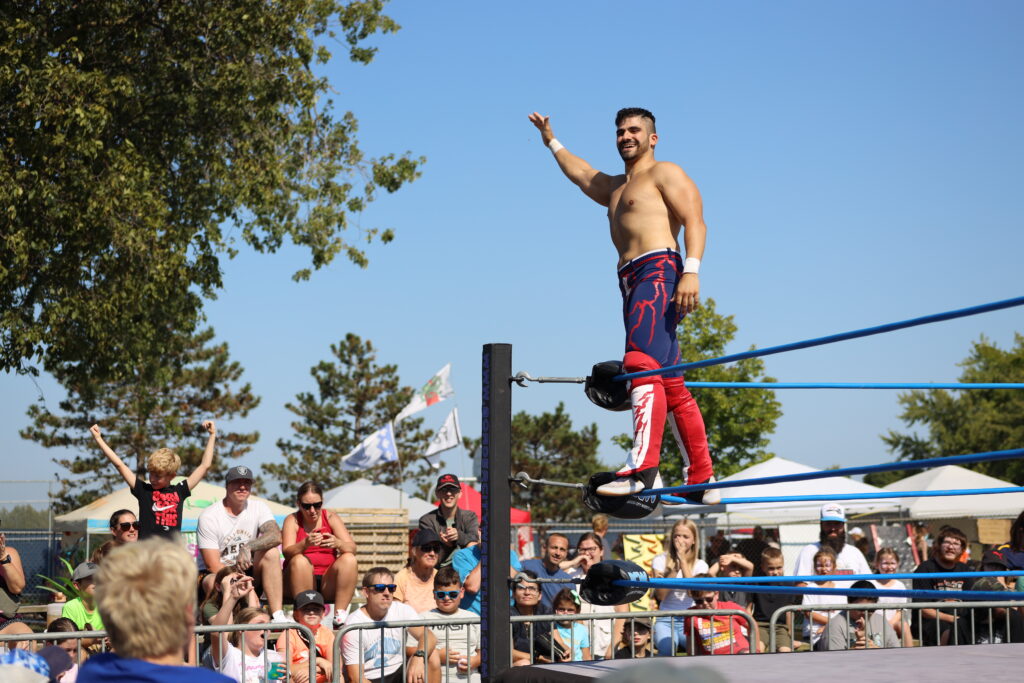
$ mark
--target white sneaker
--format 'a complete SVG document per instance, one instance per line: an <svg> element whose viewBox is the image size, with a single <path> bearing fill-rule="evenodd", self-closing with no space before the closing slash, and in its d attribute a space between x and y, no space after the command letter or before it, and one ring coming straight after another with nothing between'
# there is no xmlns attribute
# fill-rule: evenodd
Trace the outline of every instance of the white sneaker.
<svg viewBox="0 0 1024 683"><path fill-rule="evenodd" d="M641 493L649 488L663 488L660 472L656 474L651 487L646 487L643 482L631 476L623 477L612 481L596 488L596 493L600 495L611 496L627 496Z"/></svg>
<svg viewBox="0 0 1024 683"><path fill-rule="evenodd" d="M295 623L293 618L287 616L282 610L278 610L273 613L271 620L272 623Z"/></svg>
<svg viewBox="0 0 1024 683"><path fill-rule="evenodd" d="M721 489L708 489L703 491L702 500L703 504L710 505L716 505L721 503ZM712 483L716 482L716 478L713 475L709 478L708 483Z"/></svg>

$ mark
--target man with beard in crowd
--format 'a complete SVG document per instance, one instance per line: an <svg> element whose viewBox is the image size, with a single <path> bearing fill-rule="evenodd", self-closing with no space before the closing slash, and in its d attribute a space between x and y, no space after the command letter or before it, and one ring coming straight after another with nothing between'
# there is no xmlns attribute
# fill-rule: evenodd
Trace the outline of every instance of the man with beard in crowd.
<svg viewBox="0 0 1024 683"><path fill-rule="evenodd" d="M846 544L845 513L843 507L835 503L827 503L821 507L819 542L809 544L802 549L797 559L793 575L798 576L805 576L814 574L813 556L824 546L830 547L836 554L837 558L835 574L871 574L871 570L862 553L855 546ZM849 587L850 581L835 581L837 587Z"/></svg>

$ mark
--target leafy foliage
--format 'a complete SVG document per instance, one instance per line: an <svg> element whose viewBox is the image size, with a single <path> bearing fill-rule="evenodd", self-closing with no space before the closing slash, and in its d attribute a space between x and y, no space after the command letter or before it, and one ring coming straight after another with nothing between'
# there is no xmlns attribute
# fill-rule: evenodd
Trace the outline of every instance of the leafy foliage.
<svg viewBox="0 0 1024 683"><path fill-rule="evenodd" d="M49 514L47 509L38 508L28 504L17 504L9 508L0 508L0 519L3 523L3 529L47 529L49 522Z"/></svg>
<svg viewBox="0 0 1024 683"><path fill-rule="evenodd" d="M703 415L716 476L720 478L772 457L767 448L770 434L774 432L776 422L782 414L781 405L771 389L728 388L692 389ZM687 316L677 333L684 363L726 355L726 345L735 337L737 329L733 316L718 315L714 299L709 298L694 312ZM764 375L764 360L755 358L724 365L719 365L688 371L686 381L748 382L757 381L775 381ZM683 459L670 428L666 427L663 436L661 473L666 486L678 485L682 481ZM632 447L632 434L623 434L613 438L614 442L627 450Z"/></svg>
<svg viewBox="0 0 1024 683"><path fill-rule="evenodd" d="M536 417L525 412L516 413L512 420L511 451L513 472L526 471L533 477L566 482L586 482L592 474L603 469L596 456L599 443L596 423L574 431L570 416L565 412L564 404L559 403L553 413L547 411ZM522 505L529 504L533 521L588 521L591 513L583 505L578 492L554 487L535 487L527 491L517 491Z"/></svg>
<svg viewBox="0 0 1024 683"><path fill-rule="evenodd" d="M904 409L899 418L909 427L922 427L925 435L892 431L881 438L899 459L910 461L936 457L1020 448L1024 443L1024 395L1021 391L992 389L955 392L943 390L916 390L900 395L899 400ZM1016 333L1013 348L1004 351L983 337L972 345L969 356L959 364L964 369L958 381L968 383L1009 383L1024 382L1024 336ZM1024 460L1011 460L965 465L976 471L1020 485L1024 484ZM910 475L916 471L867 475L864 480L874 485L883 485Z"/></svg>
<svg viewBox="0 0 1024 683"><path fill-rule="evenodd" d="M310 250L311 268L322 268L341 253L361 268L368 263L362 244L393 239L392 230L361 229L346 237L350 219L384 190L392 193L418 176L423 159L391 154L368 159L357 145L358 122L352 113L335 114L328 82L313 70L331 57L324 41L342 43L354 63L369 64L377 50L364 44L372 35L397 31L399 25L381 13L385 0L222 0L215 2L16 0L5 4L0 39L0 285L0 370L34 371L39 360L47 370L59 365L65 377L124 380L133 377L138 360L160 356L170 329L187 336L200 325L202 300L222 287L220 257L235 255L238 240L261 252L275 252L287 240ZM294 274L299 280L310 276L308 267Z"/></svg>
<svg viewBox="0 0 1024 683"><path fill-rule="evenodd" d="M400 462L383 464L365 471L348 472L341 469L341 459L369 435L392 421L411 399L414 389L401 385L395 365L377 365L373 343L349 332L338 344L331 345L332 360L325 360L312 367L310 372L316 384L316 392L303 392L284 407L300 418L292 423L294 438L277 441L285 462L264 465L263 471L282 485L285 493L277 499L289 504L297 487L307 481L317 481L325 490L361 478L392 486L411 481L416 483L422 491L432 491L434 470L423 454L433 434L421 429L423 418L405 418L394 426Z"/></svg>
<svg viewBox="0 0 1024 683"><path fill-rule="evenodd" d="M227 343L211 344L215 331L207 329L191 336L169 340L168 347L183 349L179 356L166 356L135 367L133 377L115 381L84 381L76 374L56 367L54 374L69 396L59 404L59 411L51 411L43 397L27 411L33 423L19 434L48 448L75 448L81 455L54 460L70 473L61 480L62 487L54 504L63 512L111 492L123 480L96 446L88 427L99 423L108 443L137 474L146 477L146 459L152 451L165 446L174 449L182 460L182 476L186 476L199 464L208 436L202 425L203 420L243 417L260 403L248 384L233 389L244 371L240 365L230 360ZM216 458L207 476L214 479L228 470L230 460L246 454L258 438L258 433L232 433L218 426Z"/></svg>

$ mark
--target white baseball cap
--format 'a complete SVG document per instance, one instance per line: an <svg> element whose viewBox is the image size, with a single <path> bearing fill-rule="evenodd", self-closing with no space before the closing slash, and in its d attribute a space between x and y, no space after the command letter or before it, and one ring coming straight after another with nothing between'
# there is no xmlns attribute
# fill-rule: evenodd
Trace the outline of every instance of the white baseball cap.
<svg viewBox="0 0 1024 683"><path fill-rule="evenodd" d="M845 512L842 506L836 503L827 503L821 507L820 514L821 521L829 521L846 522Z"/></svg>

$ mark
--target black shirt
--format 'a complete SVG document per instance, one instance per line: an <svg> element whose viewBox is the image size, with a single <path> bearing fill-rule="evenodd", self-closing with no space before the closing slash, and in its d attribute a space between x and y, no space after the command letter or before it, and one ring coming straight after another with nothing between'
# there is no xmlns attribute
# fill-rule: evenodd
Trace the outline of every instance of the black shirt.
<svg viewBox="0 0 1024 683"><path fill-rule="evenodd" d="M753 614L754 619L759 622L768 622L775 611L782 607L801 603L803 597L797 594L765 593L752 593L750 596L750 603L754 605ZM794 584L788 583L780 583L776 584L763 584L771 586L791 586Z"/></svg>
<svg viewBox="0 0 1024 683"><path fill-rule="evenodd" d="M161 490L154 490L151 484L140 477L136 477L136 483L131 492L139 501L139 536L140 540L153 536L169 537L180 531L182 522L182 512L185 499L191 494L186 478Z"/></svg>

